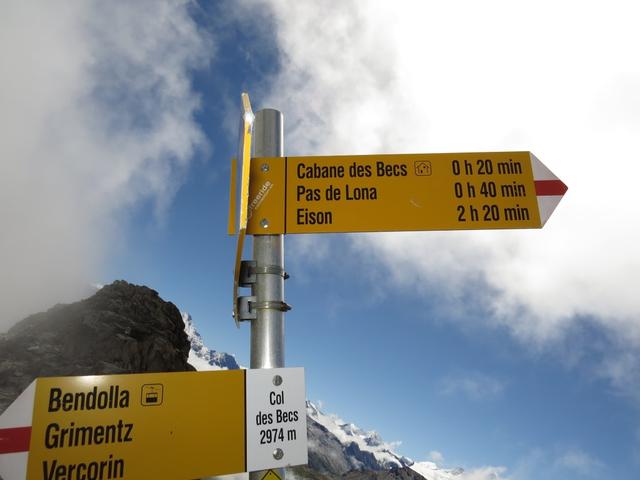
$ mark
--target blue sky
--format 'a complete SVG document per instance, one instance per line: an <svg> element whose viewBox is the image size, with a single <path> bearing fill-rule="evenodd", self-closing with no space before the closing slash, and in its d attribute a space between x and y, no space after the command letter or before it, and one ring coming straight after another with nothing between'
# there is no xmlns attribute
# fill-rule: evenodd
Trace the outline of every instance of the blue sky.
<svg viewBox="0 0 640 480"><path fill-rule="evenodd" d="M235 238L227 236L229 160L236 153L240 92L249 91L254 109L277 108L285 114L285 153L295 155L531 150L569 186L569 191L543 230L287 236L284 242L287 268L286 299L294 308L286 317L286 364L306 367L308 397L360 427L377 430L385 440L402 442L396 450L416 460L432 459L444 466L460 466L483 480L482 466L502 467L501 480L635 478L640 472L640 376L639 217L637 193L640 72L637 62L637 7L631 2L448 2L327 2L259 0L242 2L63 4L8 2L0 24L2 126L0 194L2 289L2 329L28 313L83 296L89 283L106 283L119 278L149 286L193 316L209 347L235 354L241 364L249 364L249 325L236 329L230 314Z"/></svg>

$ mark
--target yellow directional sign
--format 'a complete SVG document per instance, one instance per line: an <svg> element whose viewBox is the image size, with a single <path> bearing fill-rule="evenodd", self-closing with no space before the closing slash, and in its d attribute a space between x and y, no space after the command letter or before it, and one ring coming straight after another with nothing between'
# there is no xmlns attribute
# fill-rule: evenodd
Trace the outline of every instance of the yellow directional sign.
<svg viewBox="0 0 640 480"><path fill-rule="evenodd" d="M28 479L82 478L169 478L181 479L240 472L245 470L244 387L244 370L223 372L179 373L53 378L39 379L37 384L28 467Z"/></svg>
<svg viewBox="0 0 640 480"><path fill-rule="evenodd" d="M283 467L307 462L306 415L303 368L280 368L272 369L41 378L32 383L0 417L0 477L9 480L96 479L141 479L156 478L180 480ZM282 453L277 458L272 455L276 449Z"/></svg>
<svg viewBox="0 0 640 480"><path fill-rule="evenodd" d="M566 186L530 152L492 152L488 153L459 153L312 157L254 158L251 167L247 234L358 232L536 228L542 227L566 190Z"/></svg>

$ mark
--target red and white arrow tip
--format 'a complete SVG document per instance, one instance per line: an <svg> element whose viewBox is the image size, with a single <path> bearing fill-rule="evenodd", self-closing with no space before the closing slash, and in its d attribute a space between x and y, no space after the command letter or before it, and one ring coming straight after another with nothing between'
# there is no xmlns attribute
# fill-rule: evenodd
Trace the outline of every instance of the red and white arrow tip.
<svg viewBox="0 0 640 480"><path fill-rule="evenodd" d="M556 176L532 153L530 153L532 169L541 222L543 227L551 215L568 189L568 187Z"/></svg>
<svg viewBox="0 0 640 480"><path fill-rule="evenodd" d="M27 470L28 453L30 445L31 434L36 382L34 381L5 411L0 418L0 477L6 480L22 480L26 478Z"/></svg>

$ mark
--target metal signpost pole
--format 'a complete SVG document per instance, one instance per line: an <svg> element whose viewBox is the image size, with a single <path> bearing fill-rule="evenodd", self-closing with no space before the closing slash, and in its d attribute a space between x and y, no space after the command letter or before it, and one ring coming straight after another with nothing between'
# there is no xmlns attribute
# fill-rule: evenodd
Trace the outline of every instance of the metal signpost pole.
<svg viewBox="0 0 640 480"><path fill-rule="evenodd" d="M255 369L284 367L284 312L286 308L284 301L284 242L283 235L253 235L253 256L255 263L256 282L252 288L252 295L256 297L255 306L257 316L251 323L251 339L250 368ZM284 155L283 132L283 116L281 112L273 109L264 109L256 113L254 128L254 157L280 157ZM249 480L262 480L267 472L250 472ZM284 471L281 469L276 472L284 480ZM262 222L269 222L265 218ZM274 456L279 454L274 451Z"/></svg>

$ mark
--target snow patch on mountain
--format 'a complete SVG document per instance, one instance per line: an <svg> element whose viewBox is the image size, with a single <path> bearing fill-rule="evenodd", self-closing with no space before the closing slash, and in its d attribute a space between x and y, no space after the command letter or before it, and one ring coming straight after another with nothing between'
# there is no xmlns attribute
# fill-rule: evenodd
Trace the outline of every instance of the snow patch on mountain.
<svg viewBox="0 0 640 480"><path fill-rule="evenodd" d="M429 480L470 480L470 478L462 468L458 468L449 470L440 468L436 463L429 461L425 461L421 462L417 462L411 465L412 469L424 477ZM499 480L496 476L494 480Z"/></svg>
<svg viewBox="0 0 640 480"><path fill-rule="evenodd" d="M366 431L351 423L344 422L341 418L336 415L323 413L314 403L307 401L307 413L309 417L324 427L337 438L346 448L354 442L362 452L370 452L375 458L381 469L388 469L414 465L414 462L410 459L392 451L399 446L398 442L390 443L384 442L378 433L374 431Z"/></svg>
<svg viewBox="0 0 640 480"><path fill-rule="evenodd" d="M307 401L307 411L308 417L319 423L337 438L346 447L354 443L364 452L369 452L373 454L381 469L386 470L407 466L428 480L509 480L503 476L506 470L504 467L489 466L466 470L462 468L455 468L451 469L443 468L434 462L430 461L415 462L411 459L393 451L401 444L398 442L386 443L377 432L364 430L352 423L345 422L336 415L323 413L314 403Z"/></svg>
<svg viewBox="0 0 640 480"><path fill-rule="evenodd" d="M413 470L421 475L427 480L511 480L505 476L506 468L499 466L487 466L465 470L461 468L447 469L440 468L436 463L429 461L415 462L411 467Z"/></svg>
<svg viewBox="0 0 640 480"><path fill-rule="evenodd" d="M196 328L191 316L187 313L181 312L182 318L185 325L185 332L189 339L191 346L188 361L198 371L235 369L239 368L234 356L223 352L219 352L210 349L205 345L202 337Z"/></svg>

